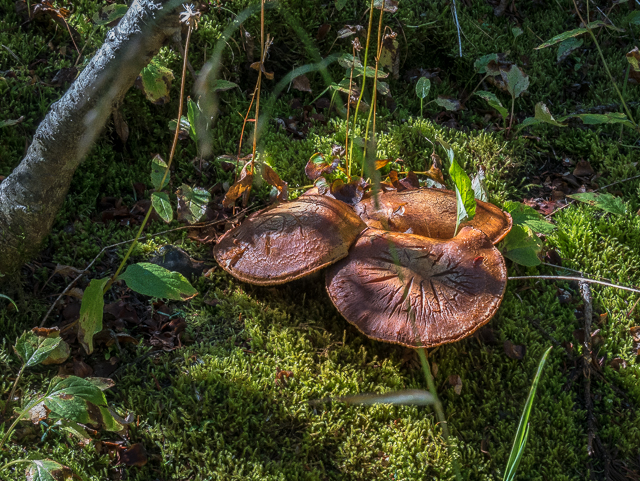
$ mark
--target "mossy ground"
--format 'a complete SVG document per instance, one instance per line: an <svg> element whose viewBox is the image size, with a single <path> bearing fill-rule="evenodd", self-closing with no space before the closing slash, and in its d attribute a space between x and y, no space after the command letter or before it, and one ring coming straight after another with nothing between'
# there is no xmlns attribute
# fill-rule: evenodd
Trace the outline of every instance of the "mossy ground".
<svg viewBox="0 0 640 481"><path fill-rule="evenodd" d="M339 315L326 296L321 278L273 288L258 288L242 284L219 271L195 284L201 295L182 307L188 314L187 344L181 349L132 363L149 348L129 348L122 361L132 365L118 374L108 399L121 412L133 412L138 417L129 439L144 444L151 458L146 467L126 469L125 479L209 480L215 479L452 479L452 462L432 409L423 407L311 405L310 400L356 393L426 387L417 362L408 349L366 340ZM606 452L589 459L583 380L576 363L560 345L574 343L573 356L581 354L572 332L582 327L579 294L574 284L546 282L510 282L499 312L490 323L495 342L471 338L437 349L429 358L437 367L436 380L465 480L500 480L537 362L548 345L555 342L532 413L530 434L518 479L588 480L590 464L598 480L613 468L631 479L640 472L639 367L628 328L640 323L635 294L604 287L593 287L596 310L607 315L600 326L598 352L604 375L591 381L598 435ZM458 5L463 36L463 58L457 57L457 34L447 2L405 1L388 25L400 31L402 72L412 68L440 68L442 83L433 85L431 96L470 91L479 79L472 69L475 58L502 51L525 68L531 79L529 93L515 102L518 119L533 115L533 105L543 99L556 114L618 101L591 42L558 65L555 49L533 50L541 41L578 26L570 0L548 3L515 2L522 15L523 34L515 38L509 18L494 18L490 4ZM471 100L458 119L467 132L449 130L419 116L420 104L403 77L389 83L398 106L393 112L380 107L378 157L403 157L409 166L422 170L427 164L432 142L439 136L451 142L459 160L470 173L483 164L493 202L522 199L530 175L546 161L557 165L562 157L588 160L608 183L637 174L637 135L611 128L537 128L529 138L474 131L467 126L484 126L481 100ZM132 135L124 146L110 126L79 170L44 252L54 262L83 267L106 245L133 237L133 229L95 222L99 197L107 195L134 202L133 182L147 182L152 154L168 152L171 136L166 123L176 115L176 81L169 105L152 106L137 89L128 94L122 110ZM58 70L76 61L66 32L45 21L22 27L10 0L1 0L0 42L11 50L0 48L1 120L25 116L24 123L0 130L0 175L8 175L18 162L39 121L64 89L46 85ZM627 216L613 216L584 205L574 205L553 216L558 229L546 239L546 247L557 249L567 266L626 285L640 285L640 252L639 181L631 181L618 186L629 207ZM269 63L278 76L311 60L293 27L300 26L324 55L341 25L366 22L364 1L351 3L340 13L329 3L290 0L268 12L266 30L276 36ZM293 140L270 122L260 151L292 188L305 185L304 165L314 151L329 153L332 143L344 143L345 121L335 118L314 126L304 140ZM244 90L224 93L220 118L211 133L214 154L235 153L250 90L255 80L244 49L232 42L226 50L222 74ZM48 457L60 461L90 480L114 479L116 473L111 461L92 446L82 449L61 434L51 433L41 442L39 427L1 457ZM22 330L38 325L52 298L65 286L54 278L46 290L40 288L52 272L32 263L33 272L4 291L18 302L19 312L3 307L0 317L4 353ZM193 37L190 60L197 70L214 47L226 22L251 2L227 2L222 9L212 8ZM607 13L614 23L627 29L624 33L599 32L603 51L620 85L626 68L624 54L633 47L634 27L623 23L629 7L625 3ZM89 20L100 5L80 1L69 20L82 35L86 54L100 46L106 28L94 30ZM174 184L199 178L189 162L196 155L195 146L187 140L179 145ZM155 238L138 251L139 258L165 242L180 244L192 253L210 260L208 248L196 246L179 232ZM22 381L24 389L41 390L54 371L36 369ZM294 96L308 102L314 96L297 92L284 95L269 116L296 115L287 102ZM524 360L508 359L502 347L505 340L528 347ZM178 75L181 56L166 47L158 58ZM510 274L558 273L547 268L510 267ZM314 40L319 26L331 22L333 32L324 40ZM556 288L568 289L575 302L560 304ZM450 375L460 375L463 388L458 396L448 381ZM13 374L3 375L0 396L6 399ZM260 24L255 16L244 26L256 39ZM230 181L231 175L215 169L209 181ZM324 88L319 75L310 76L314 95ZM288 382L276 382L278 369L294 373ZM608 365L617 356L628 364L617 372ZM624 89L628 102L637 98L637 86ZM434 104L425 108L425 117L436 117ZM329 71L338 82L343 72L332 66ZM496 91L505 105L511 105L508 95ZM202 299L218 299L216 307L205 304ZM150 228L157 233L167 227L158 224ZM339 40L334 49L348 50Z"/></svg>

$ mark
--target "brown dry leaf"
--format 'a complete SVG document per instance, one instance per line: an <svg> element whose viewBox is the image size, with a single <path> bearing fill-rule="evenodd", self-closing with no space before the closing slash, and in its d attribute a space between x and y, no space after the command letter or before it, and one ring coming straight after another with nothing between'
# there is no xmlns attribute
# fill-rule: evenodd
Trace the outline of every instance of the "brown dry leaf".
<svg viewBox="0 0 640 481"><path fill-rule="evenodd" d="M43 401L29 410L30 421L34 424L38 424L42 421L47 419L50 412L51 412L45 405Z"/></svg>
<svg viewBox="0 0 640 481"><path fill-rule="evenodd" d="M65 265L57 264L55 269L53 275L58 274L66 278L77 277L82 271L74 267Z"/></svg>
<svg viewBox="0 0 640 481"><path fill-rule="evenodd" d="M120 110L114 110L112 115L113 117L114 125L116 132L124 145L126 143L129 136L129 128Z"/></svg>
<svg viewBox="0 0 640 481"><path fill-rule="evenodd" d="M266 78L273 81L274 75L272 72L267 72L263 62L255 62L250 65L251 69L262 71Z"/></svg>
<svg viewBox="0 0 640 481"><path fill-rule="evenodd" d="M504 340L504 351L507 356L511 359L517 360L521 360L525 357L526 351L526 347L523 345L516 345L508 340Z"/></svg>
<svg viewBox="0 0 640 481"><path fill-rule="evenodd" d="M324 174L333 172L338 166L340 159L338 156L334 157L330 163L326 160L324 155L317 153L311 156L305 168L305 173L310 180L315 180Z"/></svg>
<svg viewBox="0 0 640 481"><path fill-rule="evenodd" d="M331 29L331 25L327 23L325 23L318 28L318 31L316 35L316 39L319 41L323 40Z"/></svg>
<svg viewBox="0 0 640 481"><path fill-rule="evenodd" d="M595 174L595 172L589 162L583 160L578 162L572 174L576 177L586 177L591 176Z"/></svg>
<svg viewBox="0 0 640 481"><path fill-rule="evenodd" d="M629 71L629 83L636 84L640 84L640 52L638 47L634 47L634 49L627 53L626 57L631 67Z"/></svg>
<svg viewBox="0 0 640 481"><path fill-rule="evenodd" d="M401 184L408 190L418 189L420 186L419 181L417 176L414 171L409 171L406 176L405 178L400 180L400 184Z"/></svg>
<svg viewBox="0 0 640 481"><path fill-rule="evenodd" d="M613 359L612 359L609 364L614 370L619 371L621 367L623 369L627 367L626 361L618 357Z"/></svg>
<svg viewBox="0 0 640 481"><path fill-rule="evenodd" d="M629 332L635 342L640 342L640 326L634 326L629 329Z"/></svg>
<svg viewBox="0 0 640 481"><path fill-rule="evenodd" d="M248 172L247 169L251 163L248 162L242 169L240 177L237 182L230 187L225 196L222 203L224 208L231 208L235 204L236 200L242 196L252 185L253 181L253 174Z"/></svg>
<svg viewBox="0 0 640 481"><path fill-rule="evenodd" d="M449 384L454 387L454 392L458 395L462 394L461 393L462 387L462 381L459 375L450 375L448 379Z"/></svg>
<svg viewBox="0 0 640 481"><path fill-rule="evenodd" d="M397 33L391 32L384 35L382 42L382 47L379 61L379 65L387 71L391 73L394 79L399 79L399 66L400 62L399 51L399 43L397 39Z"/></svg>
<svg viewBox="0 0 640 481"><path fill-rule="evenodd" d="M436 378L438 373L439 367L438 367L437 363L433 362L431 364L431 369L433 377L434 378Z"/></svg>
<svg viewBox="0 0 640 481"><path fill-rule="evenodd" d="M75 287L77 288L73 288L68 291L67 291L66 295L72 297L79 299L82 299L83 295L83 291L81 288Z"/></svg>
<svg viewBox="0 0 640 481"><path fill-rule="evenodd" d="M331 183L330 192L336 199L351 205L355 205L361 201L367 184L365 180L355 175L350 182L345 184L340 178Z"/></svg>
<svg viewBox="0 0 640 481"><path fill-rule="evenodd" d="M83 378L90 377L93 373L93 369L89 365L85 363L81 357L75 355L73 362L73 371L74 375Z"/></svg>
<svg viewBox="0 0 640 481"><path fill-rule="evenodd" d="M312 93L312 91L308 77L305 75L301 75L294 78L292 82L292 87L297 90L305 92Z"/></svg>
<svg viewBox="0 0 640 481"><path fill-rule="evenodd" d="M390 163L393 159L389 158L385 159L377 159L375 162L375 170L379 170L381 169Z"/></svg>
<svg viewBox="0 0 640 481"><path fill-rule="evenodd" d="M281 201L288 201L288 184L282 180L274 170L267 164L263 163L261 167L262 169L262 176L265 181L276 188L278 191L277 199Z"/></svg>
<svg viewBox="0 0 640 481"><path fill-rule="evenodd" d="M141 467L145 465L148 461L148 457L146 451L142 443L136 443L129 448L120 453L120 461L127 466L132 466Z"/></svg>

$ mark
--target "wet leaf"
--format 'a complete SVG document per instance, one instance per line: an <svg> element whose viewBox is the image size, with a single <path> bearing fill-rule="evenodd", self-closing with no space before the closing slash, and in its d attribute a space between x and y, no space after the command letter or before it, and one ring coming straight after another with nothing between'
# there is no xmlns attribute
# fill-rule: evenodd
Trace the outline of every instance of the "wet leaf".
<svg viewBox="0 0 640 481"><path fill-rule="evenodd" d="M164 192L155 192L151 194L151 199L152 205L155 210L158 214L166 223L170 223L173 219L173 211L168 194Z"/></svg>
<svg viewBox="0 0 640 481"><path fill-rule="evenodd" d="M510 340L505 340L503 345L505 354L511 359L516 360L521 360L525 357L526 351L526 347L523 345L517 345L513 344Z"/></svg>
<svg viewBox="0 0 640 481"><path fill-rule="evenodd" d="M529 85L529 76L520 68L516 65L512 64L509 70L500 69L501 76L506 84L508 92L515 98L518 98L522 93L526 91Z"/></svg>
<svg viewBox="0 0 640 481"><path fill-rule="evenodd" d="M62 342L60 337L49 338L36 336L32 331L25 331L17 341L14 350L21 360L25 367L32 367L44 361L55 348Z"/></svg>
<svg viewBox="0 0 640 481"><path fill-rule="evenodd" d="M621 198L613 196L612 194L600 194L592 192L587 192L585 193L581 193L570 195L568 197L591 205L610 213L618 215L624 215L627 211L626 203Z"/></svg>
<svg viewBox="0 0 640 481"><path fill-rule="evenodd" d="M530 234L526 228L522 226L514 225L502 244L502 252L504 256L519 264L530 267L539 265L541 262L538 256L542 248L542 243L538 237Z"/></svg>
<svg viewBox="0 0 640 481"><path fill-rule="evenodd" d="M396 13L398 9L398 2L395 0L374 0L374 8L383 10L389 13Z"/></svg>
<svg viewBox="0 0 640 481"><path fill-rule="evenodd" d="M70 346L63 340L61 340L57 347L50 352L49 354L42 362L43 365L62 364L67 360L70 355Z"/></svg>
<svg viewBox="0 0 640 481"><path fill-rule="evenodd" d="M288 184L282 180L274 170L268 164L264 163L261 166L262 176L265 181L276 188L278 192L278 200L284 201L288 200Z"/></svg>
<svg viewBox="0 0 640 481"><path fill-rule="evenodd" d="M42 460L32 460L25 471L26 481L61 481L71 479L81 479L75 475L70 468L50 459L46 459Z"/></svg>
<svg viewBox="0 0 640 481"><path fill-rule="evenodd" d="M168 185L170 175L168 174L163 184L162 181L163 177L167 168L167 165L160 155L156 154L152 161L151 177L151 181L153 186L158 192Z"/></svg>
<svg viewBox="0 0 640 481"><path fill-rule="evenodd" d="M329 162L322 153L315 153L310 158L305 168L305 173L310 180L317 180L320 176L334 172L338 165L340 160L339 157L335 157Z"/></svg>
<svg viewBox="0 0 640 481"><path fill-rule="evenodd" d="M397 32L391 32L384 35L382 41L382 47L379 62L379 66L392 73L394 79L399 79L399 66L400 62L399 53L399 43L397 39ZM388 2L391 0L386 0L384 1Z"/></svg>
<svg viewBox="0 0 640 481"><path fill-rule="evenodd" d="M92 19L95 24L100 26L107 25L124 16L128 10L128 6L125 4L113 4L105 6L95 13Z"/></svg>
<svg viewBox="0 0 640 481"><path fill-rule="evenodd" d="M228 190L223 200L223 207L229 208L233 206L238 198L239 198L252 186L253 180L253 174L249 172L248 173L249 161L243 168L239 179Z"/></svg>
<svg viewBox="0 0 640 481"><path fill-rule="evenodd" d="M503 106L497 96L491 92L485 91L478 91L474 93L486 101L489 105L491 107L498 111L501 116L502 116L503 120L507 118L508 114L508 110Z"/></svg>
<svg viewBox="0 0 640 481"><path fill-rule="evenodd" d="M292 87L297 90L305 92L312 93L312 91L308 77L305 75L301 75L294 78L292 82Z"/></svg>
<svg viewBox="0 0 640 481"><path fill-rule="evenodd" d="M435 100L435 103L449 111L458 111L462 109L461 101L452 97L439 95Z"/></svg>
<svg viewBox="0 0 640 481"><path fill-rule="evenodd" d="M129 266L124 273L119 276L118 280L124 280L129 288L139 293L147 296L165 299L181 300L185 297L191 297L197 294L197 292L185 277L179 273L170 271L162 267L149 263L137 263Z"/></svg>
<svg viewBox="0 0 640 481"><path fill-rule="evenodd" d="M554 37L534 49L540 49L548 47L564 41L570 38L578 36L588 32L588 28L580 28L564 32Z"/></svg>
<svg viewBox="0 0 640 481"><path fill-rule="evenodd" d="M418 98L423 99L427 97L431 86L431 83L429 79L424 77L420 77L416 84L416 94Z"/></svg>
<svg viewBox="0 0 640 481"><path fill-rule="evenodd" d="M206 189L198 187L193 188L183 183L182 186L176 191L177 199L177 219L180 221L185 221L190 224L196 223L205 215L207 205L210 201L211 195Z"/></svg>
<svg viewBox="0 0 640 481"><path fill-rule="evenodd" d="M515 38L516 38L523 34L524 32L522 29L522 28L515 26L517 27L512 27L511 30L514 37Z"/></svg>
<svg viewBox="0 0 640 481"><path fill-rule="evenodd" d="M316 36L316 40L320 41L323 40L331 29L331 24L327 23L325 23L319 27Z"/></svg>
<svg viewBox="0 0 640 481"><path fill-rule="evenodd" d="M584 41L582 38L577 38L573 37L564 41L559 45L557 55L557 62L559 63L566 59L571 53L579 48L583 45Z"/></svg>
<svg viewBox="0 0 640 481"><path fill-rule="evenodd" d="M158 105L162 105L169 102L169 95L170 89L174 76L171 70L161 65L154 60L152 60L142 71L140 76L142 89L147 99L153 103Z"/></svg>
<svg viewBox="0 0 640 481"><path fill-rule="evenodd" d="M584 160L582 160L577 163L575 168L572 174L577 177L587 177L591 176L595 174L595 172L593 168L589 162Z"/></svg>
<svg viewBox="0 0 640 481"><path fill-rule="evenodd" d="M78 340L84 348L87 354L91 354L93 350L93 336L98 332L102 330L102 325L104 305L104 298L103 291L104 287L109 280L109 276L102 279L92 279L89 285L85 290L82 300L78 325Z"/></svg>
<svg viewBox="0 0 640 481"><path fill-rule="evenodd" d="M548 234L552 233L556 226L544 220L540 214L536 210L531 207L518 202L508 201L504 204L503 209L511 215L513 224L515 226L526 226L534 232Z"/></svg>

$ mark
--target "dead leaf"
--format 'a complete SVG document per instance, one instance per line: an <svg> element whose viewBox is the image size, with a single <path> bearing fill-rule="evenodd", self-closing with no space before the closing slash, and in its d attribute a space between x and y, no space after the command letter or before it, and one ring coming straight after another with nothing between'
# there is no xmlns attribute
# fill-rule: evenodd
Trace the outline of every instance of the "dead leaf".
<svg viewBox="0 0 640 481"><path fill-rule="evenodd" d="M271 72L267 72L263 62L253 62L250 67L255 70L261 71L265 76L268 80L273 80L275 74Z"/></svg>
<svg viewBox="0 0 640 481"><path fill-rule="evenodd" d="M145 449L142 443L136 443L129 448L120 453L120 461L127 466L132 466L141 467L145 465L148 461L148 457Z"/></svg>
<svg viewBox="0 0 640 481"><path fill-rule="evenodd" d="M65 278L75 278L83 272L75 267L65 265L57 264L55 269L53 275L59 274Z"/></svg>
<svg viewBox="0 0 640 481"><path fill-rule="evenodd" d="M331 173L336 169L339 164L340 159L337 156L333 158L331 162L327 161L323 154L317 153L311 156L305 168L305 173L310 180L315 180L324 174Z"/></svg>
<svg viewBox="0 0 640 481"><path fill-rule="evenodd" d="M30 421L34 424L38 424L42 421L47 420L48 416L51 411L45 406L44 402L41 402L29 410Z"/></svg>
<svg viewBox="0 0 640 481"><path fill-rule="evenodd" d="M236 200L242 196L245 192L249 190L253 182L253 174L248 172L247 169L251 164L247 161L241 172L240 179L229 188L223 200L223 207L230 208L235 204Z"/></svg>
<svg viewBox="0 0 640 481"><path fill-rule="evenodd" d="M393 159L389 158L385 159L377 159L375 162L375 170L379 170L383 168L390 163Z"/></svg>
<svg viewBox="0 0 640 481"><path fill-rule="evenodd" d="M419 181L417 176L413 171L409 171L404 179L401 179L400 182L406 189L407 190L411 190L418 189L420 186Z"/></svg>
<svg viewBox="0 0 640 481"><path fill-rule="evenodd" d="M454 387L454 392L458 395L462 394L461 393L462 387L462 381L459 375L449 375L448 380L449 384Z"/></svg>
<svg viewBox="0 0 640 481"><path fill-rule="evenodd" d="M263 179L269 184L275 187L278 191L277 199L281 201L288 201L288 184L282 180L274 170L267 164L263 163L261 166Z"/></svg>
<svg viewBox="0 0 640 481"><path fill-rule="evenodd" d="M629 329L629 332L635 342L640 342L640 326L634 326Z"/></svg>
<svg viewBox="0 0 640 481"><path fill-rule="evenodd" d="M391 73L394 79L399 79L399 65L400 59L398 54L399 52L399 43L397 39L397 32L391 32L384 35L382 42L382 47L379 61L379 65L386 70Z"/></svg>
<svg viewBox="0 0 640 481"><path fill-rule="evenodd" d="M609 364L614 370L619 371L621 367L623 369L627 367L626 361L618 357L612 359Z"/></svg>
<svg viewBox="0 0 640 481"><path fill-rule="evenodd" d="M124 145L129 137L129 128L119 108L113 111L113 117L114 125L116 132L121 140Z"/></svg>
<svg viewBox="0 0 640 481"><path fill-rule="evenodd" d="M83 360L80 356L75 356L73 362L73 371L74 375L83 378L90 377L93 373L93 369L87 364Z"/></svg>
<svg viewBox="0 0 640 481"><path fill-rule="evenodd" d="M592 167L588 161L583 160L578 162L572 174L576 177L587 177L591 176L595 174L595 172Z"/></svg>
<svg viewBox="0 0 640 481"><path fill-rule="evenodd" d="M365 189L368 185L364 179L357 176L353 176L351 181L345 184L340 178L331 183L330 192L336 199L351 205L355 205L361 201L364 194Z"/></svg>
<svg viewBox="0 0 640 481"><path fill-rule="evenodd" d="M331 25L327 23L325 23L318 28L318 31L316 35L316 39L319 41L323 40L331 29Z"/></svg>
<svg viewBox="0 0 640 481"><path fill-rule="evenodd" d="M640 84L640 52L638 47L634 47L631 51L626 54L626 57L630 65L629 76L629 83L636 84Z"/></svg>
<svg viewBox="0 0 640 481"><path fill-rule="evenodd" d="M510 340L505 340L503 345L505 354L511 359L517 360L521 360L525 357L526 353L526 347L523 345L517 345L513 344Z"/></svg>
<svg viewBox="0 0 640 481"><path fill-rule="evenodd" d="M392 13L396 13L398 9L398 4L397 0L374 0L374 8L383 10L385 12Z"/></svg>
<svg viewBox="0 0 640 481"><path fill-rule="evenodd" d="M345 25L344 27L337 32L337 39L345 38L365 30L364 29L361 25Z"/></svg>
<svg viewBox="0 0 640 481"><path fill-rule="evenodd" d="M305 92L312 93L312 91L308 77L305 75L301 75L294 78L292 82L292 87L297 90Z"/></svg>

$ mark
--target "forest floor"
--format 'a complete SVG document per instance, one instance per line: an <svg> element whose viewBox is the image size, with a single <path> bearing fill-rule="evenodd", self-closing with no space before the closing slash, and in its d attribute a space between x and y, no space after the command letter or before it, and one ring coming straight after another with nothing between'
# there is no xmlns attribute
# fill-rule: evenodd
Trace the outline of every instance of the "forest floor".
<svg viewBox="0 0 640 481"><path fill-rule="evenodd" d="M28 370L18 393L41 392L56 373L113 378L116 386L106 392L109 403L120 415L134 414L125 438L101 430L86 447L62 431L24 421L0 458L49 458L62 462L85 479L189 480L238 479L314 479L393 480L454 479L452 459L432 408L415 406L312 404L308 401L351 394L426 387L417 355L410 349L367 339L338 313L326 294L321 276L276 287L257 287L241 283L215 266L209 241L177 221L169 225L154 220L134 254L135 262L152 258L167 244L180 247L200 263L193 284L200 294L187 302L151 300L119 286L108 294L105 327L121 335L119 345L96 340L97 350L89 357L76 341L68 363ZM625 201L626 213L618 215L567 199L566 194L597 188L638 175L639 133L614 124L587 125L572 119L565 128L542 124L519 128L543 101L554 115L621 112L623 108L591 38L583 34L563 59L556 46L535 50L544 41L581 25L572 0L509 2L503 16L493 14L498 2L457 0L462 56L450 2L406 0L384 21L397 34L397 78L387 78L391 95L378 102L378 158L403 159L402 168L424 171L429 168L432 143L441 138L452 145L458 161L470 175L484 168L490 200L501 207L506 201L528 202L557 227L543 237L542 265L527 268L508 262L509 275L576 275L551 263L621 285L640 286L640 179L624 181L606 190ZM593 285L594 318L591 335L594 361L588 398L583 371L584 304L575 281L510 281L500 309L487 326L469 338L437 348L429 357L464 480L498 480L502 478L518 423L539 359L549 346L554 345L539 387L518 480L640 479L640 377L637 293ZM36 327L77 270L83 270L104 247L132 239L142 216L131 209L149 196L151 160L157 152L167 158L172 136L167 123L176 117L182 58L176 45L168 45L155 59L174 73L168 103L152 105L140 89L130 89L120 110L130 132L125 142L111 123L76 173L69 195L40 256L25 266L20 276L0 289L17 303L17 310L0 298L0 399L5 402L18 369L11 347L24 330ZM0 128L0 181L20 162L40 120L102 43L108 27L96 24L96 12L112 2L77 1L66 19L84 56L80 59L68 32L46 15L27 22L21 1L0 0L0 121L22 118L19 123ZM274 104L257 150L297 196L308 183L303 167L315 152L330 155L334 144L345 145L346 120L329 108L325 79L317 72L307 74L310 84L286 89ZM221 76L239 86L220 95L220 115L208 134L213 154L202 162L192 140L180 140L172 173L174 190L183 182L219 192L234 179L220 155L235 155L257 73L248 66L259 57L260 18L253 14L223 49ZM264 97L287 72L331 53L351 53L352 36L335 40L344 25L368 25L368 2L286 0L267 10L264 29L275 37L267 63L276 80L262 84ZM591 21L602 20L619 28L594 30L608 66L635 119L640 119L637 84L624 56L637 45L640 11L634 2L591 1ZM478 58L497 53L522 68L531 83L514 103L513 129L506 129L499 113L471 91L484 77L473 67ZM188 59L197 74L212 54L224 28L252 1L211 2L192 38ZM79 285L114 272L127 244L106 250ZM65 326L79 317L79 300L66 296L47 321L47 326ZM439 95L461 99L464 109L451 112L431 101ZM431 90L422 107L414 88L419 77L431 78ZM511 95L485 79L480 88L495 94L511 110ZM254 209L268 201L269 186L257 184L250 204ZM126 450L138 442L144 447L144 464ZM337 84L345 71L335 63L326 71ZM251 152L251 134L244 139L243 156ZM193 75L187 73L187 90L193 96ZM23 479L19 468L10 479Z"/></svg>

